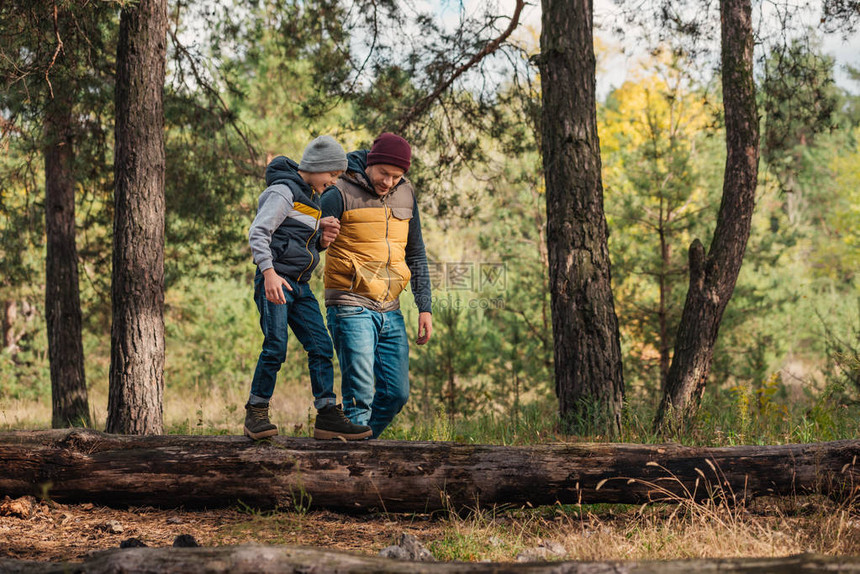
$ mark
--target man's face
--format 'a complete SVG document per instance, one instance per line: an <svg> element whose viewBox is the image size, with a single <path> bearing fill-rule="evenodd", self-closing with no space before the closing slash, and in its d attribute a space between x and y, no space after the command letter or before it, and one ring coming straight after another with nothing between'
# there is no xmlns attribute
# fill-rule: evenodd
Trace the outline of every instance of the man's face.
<svg viewBox="0 0 860 574"><path fill-rule="evenodd" d="M378 195L382 197L386 196L401 180L405 172L402 168L387 164L376 164L367 167L365 171L369 178L372 186Z"/></svg>

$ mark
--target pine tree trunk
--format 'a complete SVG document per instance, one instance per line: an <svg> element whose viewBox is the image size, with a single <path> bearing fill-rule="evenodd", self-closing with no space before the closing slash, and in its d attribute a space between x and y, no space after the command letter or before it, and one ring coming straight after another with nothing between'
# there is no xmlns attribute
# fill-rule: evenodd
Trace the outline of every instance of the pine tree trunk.
<svg viewBox="0 0 860 574"><path fill-rule="evenodd" d="M46 186L45 215L47 245L46 262L45 305L52 394L52 427L57 428L72 426L90 426L90 420L82 341L82 318L79 290L78 261L76 246L75 213L75 181L73 165L72 108L73 89L66 78L54 78L54 96L46 106L44 124L44 153Z"/></svg>
<svg viewBox="0 0 860 574"><path fill-rule="evenodd" d="M2 319L3 345L5 350L14 356L18 351L17 343L18 339L15 332L15 325L17 317L17 302L13 299L7 299L3 301L3 309L4 311Z"/></svg>
<svg viewBox="0 0 860 574"><path fill-rule="evenodd" d="M593 10L591 0L543 0L543 24L541 37L542 111L542 150L547 192L547 234L554 346L556 391L563 420L569 422L604 423L608 432L618 431L624 394L618 325L610 282L610 265L602 194L601 165L596 117L595 82L595 60L592 30Z"/></svg>
<svg viewBox="0 0 860 574"><path fill-rule="evenodd" d="M726 141L727 153L722 200L713 241L706 257L701 241L695 240L690 247L690 283L675 344L675 351L665 390L655 421L655 429L664 432L673 432L684 427L697 412L705 387L722 316L734 290L749 235L754 207L759 153L759 131L753 68L753 43L750 0L721 0L722 48L722 80L726 127Z"/></svg>
<svg viewBox="0 0 860 574"><path fill-rule="evenodd" d="M669 333L669 306L671 286L669 276L671 267L670 246L666 238L666 227L668 218L664 219L661 201L660 221L658 229L660 241L661 260L659 274L659 306L658 311L659 343L660 393L665 392L666 382L671 361L671 343Z"/></svg>
<svg viewBox="0 0 860 574"><path fill-rule="evenodd" d="M163 308L164 196L165 157L163 135L163 96L167 21L166 0L142 0L124 8L121 15L116 84L115 203L112 299L111 363L107 428L108 432L134 434L157 434L163 431L162 402L163 398L164 330Z"/></svg>

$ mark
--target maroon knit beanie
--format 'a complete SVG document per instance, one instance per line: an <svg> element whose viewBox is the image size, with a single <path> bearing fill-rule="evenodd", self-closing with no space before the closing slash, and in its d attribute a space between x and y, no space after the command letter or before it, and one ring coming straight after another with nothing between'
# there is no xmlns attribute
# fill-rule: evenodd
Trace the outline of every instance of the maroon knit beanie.
<svg viewBox="0 0 860 574"><path fill-rule="evenodd" d="M409 168L411 163L411 148L408 142L403 138L392 133L385 132L378 136L374 141L370 151L367 157L367 166L371 166L377 164L386 164L395 166L401 168L406 172Z"/></svg>

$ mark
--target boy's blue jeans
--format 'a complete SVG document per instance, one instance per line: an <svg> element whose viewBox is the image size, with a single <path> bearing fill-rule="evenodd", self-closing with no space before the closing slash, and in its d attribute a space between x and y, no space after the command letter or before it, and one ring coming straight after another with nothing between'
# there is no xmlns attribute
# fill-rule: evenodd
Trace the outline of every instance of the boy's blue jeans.
<svg viewBox="0 0 860 574"><path fill-rule="evenodd" d="M318 303L308 284L288 281L293 290L283 289L287 304L274 304L266 299L263 275L258 272L256 276L254 297L260 314L260 326L265 337L252 382L250 403L268 403L274 391L277 375L286 357L288 333L288 325L307 353L315 409L336 404L336 396L333 389L333 352L331 340L326 329Z"/></svg>
<svg viewBox="0 0 860 574"><path fill-rule="evenodd" d="M381 434L406 403L409 395L408 365L409 357L409 345L403 317L400 310L382 313L358 306L330 306L327 311L328 324L338 357L342 375L342 392L344 413L355 424L370 425L374 439Z"/></svg>

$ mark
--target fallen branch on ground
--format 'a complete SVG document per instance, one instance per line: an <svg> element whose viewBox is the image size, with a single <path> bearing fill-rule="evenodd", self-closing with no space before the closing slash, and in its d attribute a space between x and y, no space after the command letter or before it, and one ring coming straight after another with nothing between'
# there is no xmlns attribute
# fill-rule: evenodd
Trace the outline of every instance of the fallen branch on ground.
<svg viewBox="0 0 860 574"><path fill-rule="evenodd" d="M413 562L347 554L340 552L279 546L225 546L212 548L140 548L109 550L90 557L83 563L45 563L0 559L0 571L10 574L64 574L68 572L85 572L89 574L105 574L119 572L130 574L205 572L212 574L280 574L294 572L313 572L317 574L401 573L418 574L474 573L569 574L594 574L610 572L633 574L685 574L689 572L752 573L777 572L788 574L828 571L860 572L860 556L826 556L810 554L772 558L743 558L624 562L465 563Z"/></svg>
<svg viewBox="0 0 860 574"><path fill-rule="evenodd" d="M345 442L282 437L256 443L242 436L122 436L81 429L0 433L0 496L44 495L61 503L90 502L114 506L221 507L242 503L259 508L315 507L346 511L422 512L492 505L542 505L588 503L634 503L722 498L732 502L761 495L820 493L843 499L860 496L860 439L799 445L721 447L715 448L605 443L550 444L515 447L434 442L379 441Z"/></svg>

